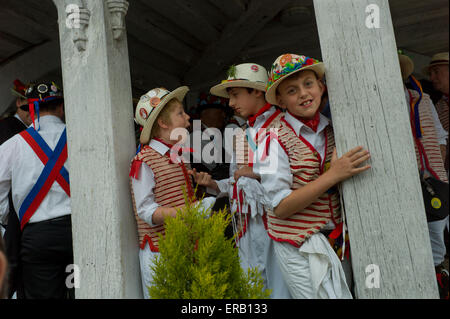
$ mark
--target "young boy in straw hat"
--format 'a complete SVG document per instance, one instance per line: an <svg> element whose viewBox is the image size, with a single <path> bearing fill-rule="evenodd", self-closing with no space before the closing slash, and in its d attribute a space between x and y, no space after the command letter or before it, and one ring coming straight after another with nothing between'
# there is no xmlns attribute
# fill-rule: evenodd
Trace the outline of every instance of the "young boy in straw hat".
<svg viewBox="0 0 450 319"><path fill-rule="evenodd" d="M229 106L233 108L236 113L247 119L247 125L236 136L236 142L233 146L232 159L230 165L230 179L214 181L204 175L206 180L199 182L217 191L228 193L232 200L233 226L242 268L245 269L257 267L263 277L265 288L272 289L272 298L290 298L289 292L282 279L274 257L271 257L270 241L263 220L264 210L262 204L265 198L262 187L258 181L259 177L253 173L254 151L258 144L258 135L265 136L258 130L263 129L268 130L277 126L282 115L280 110L265 101L265 89L267 82L267 71L263 66L253 63L245 63L230 67L228 74L228 78L210 89L211 94L229 99Z"/></svg>
<svg viewBox="0 0 450 319"><path fill-rule="evenodd" d="M148 288L152 283L152 273L151 266L159 251L159 234L164 234L164 223L167 218L176 216L177 210L185 206L184 189L190 201L195 199L193 182L188 174L189 165L184 163L178 152L183 141L183 136L177 133L189 127L189 117L184 111L182 102L189 89L185 85L170 92L163 88L154 88L141 97L136 109L135 116L136 122L143 127L140 137L140 143L144 146L132 161L130 174L131 178L131 189L135 216L137 221L140 249L139 254L144 297L149 298ZM214 204L214 198L208 198L203 200L203 205L210 205Z"/></svg>
<svg viewBox="0 0 450 319"><path fill-rule="evenodd" d="M446 141L448 134L444 129L441 124L437 113L429 95L423 93L420 83L412 75L414 68L414 62L407 56L399 53L399 60L403 82L409 81L414 90L408 89L404 86L405 94L408 107L408 114L410 118L415 149L418 168L425 178L430 175L443 182L448 183L448 179L444 166L445 151ZM444 239L444 230L449 218L448 215L445 219L436 220L431 217L428 222L428 227L432 251L433 260L437 277L439 291L441 298L448 298L448 271L445 269L444 264L446 249Z"/></svg>
<svg viewBox="0 0 450 319"><path fill-rule="evenodd" d="M335 298L352 298L340 260L328 241L327 236L338 238L342 229L339 196L334 187L340 182L367 169L371 166L358 167L369 158L368 152L361 147L354 148L338 159L334 147L334 135L328 119L318 112L324 90L324 86L321 80L325 72L323 63L309 57L292 54L284 54L277 58L272 66L266 94L267 101L278 105L287 110L278 129L278 138L267 138L264 143L268 152L257 154L260 161L255 167L255 171L261 176L261 182L271 199L267 215L268 234L273 240L274 248L284 279L288 286L293 298L318 298L322 299ZM262 165L266 162L276 162L278 166L277 174L267 173Z"/></svg>

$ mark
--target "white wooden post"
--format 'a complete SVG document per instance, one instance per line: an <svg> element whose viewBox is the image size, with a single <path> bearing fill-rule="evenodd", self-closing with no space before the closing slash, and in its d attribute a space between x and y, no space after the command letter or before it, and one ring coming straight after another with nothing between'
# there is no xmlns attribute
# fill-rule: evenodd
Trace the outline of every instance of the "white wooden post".
<svg viewBox="0 0 450 319"><path fill-rule="evenodd" d="M326 80L328 87L337 148L339 156L357 145L362 145L370 151L372 169L343 183L343 192L349 231L353 270L358 298L438 298L436 279L432 260L431 249L413 143L401 78L388 0L314 0L314 5L323 59L326 67Z"/></svg>
<svg viewBox="0 0 450 319"><path fill-rule="evenodd" d="M126 34L123 25L128 3L122 0L111 1L53 0L58 9L61 55L67 124L73 231L74 263L80 268L80 285L76 292L76 298L138 298L143 296L140 280L136 226L132 210L128 178L129 166L130 161L135 152L130 75ZM66 12L67 5L77 5L80 9L78 17L76 10ZM74 18L72 27L67 21L66 17Z"/></svg>

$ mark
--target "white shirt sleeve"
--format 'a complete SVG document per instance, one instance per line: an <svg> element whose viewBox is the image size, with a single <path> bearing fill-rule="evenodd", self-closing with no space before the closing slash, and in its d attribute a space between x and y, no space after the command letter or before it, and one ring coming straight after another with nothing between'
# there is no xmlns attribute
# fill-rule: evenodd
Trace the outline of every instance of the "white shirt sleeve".
<svg viewBox="0 0 450 319"><path fill-rule="evenodd" d="M448 132L444 130L441 123L435 107L433 103L430 98L431 110L432 116L434 121L437 135L438 143L442 145L446 145L446 140L448 137Z"/></svg>
<svg viewBox="0 0 450 319"><path fill-rule="evenodd" d="M0 224L6 224L9 211L9 201L8 196L11 189L12 167L13 162L15 161L14 157L17 152L16 147L15 139L10 139L2 144L0 147Z"/></svg>
<svg viewBox="0 0 450 319"><path fill-rule="evenodd" d="M132 186L135 199L137 214L140 218L151 226L155 226L152 220L153 215L156 210L160 206L155 200L155 196L153 192L155 185L154 173L150 167L142 162L137 179L132 178Z"/></svg>
<svg viewBox="0 0 450 319"><path fill-rule="evenodd" d="M293 176L291 172L288 156L277 140L273 138L271 139L269 147L268 155L265 159L261 159L264 152L267 138L259 146L257 152L257 156L253 168L253 172L261 177L261 183L267 193L268 197L271 198L271 205L270 209L275 209L283 199L292 193L291 187L293 182Z"/></svg>

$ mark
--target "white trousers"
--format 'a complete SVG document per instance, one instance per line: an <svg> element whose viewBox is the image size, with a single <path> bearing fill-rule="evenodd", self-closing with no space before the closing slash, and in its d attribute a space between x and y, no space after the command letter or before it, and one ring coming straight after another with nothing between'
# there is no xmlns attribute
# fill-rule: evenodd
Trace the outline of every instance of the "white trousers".
<svg viewBox="0 0 450 319"><path fill-rule="evenodd" d="M352 299L352 296L347 285L345 275L340 261L324 235L319 232L313 235L298 248L286 242L278 242L274 241L274 250L277 257L282 274L292 296L296 299Z"/></svg>
<svg viewBox="0 0 450 319"><path fill-rule="evenodd" d="M154 263L154 261L159 254L158 252L152 252L150 249L148 242L147 242L144 249L140 249L139 254L140 265L142 286L144 299L150 299L149 290L148 292L148 287L152 285L154 273L151 267Z"/></svg>
<svg viewBox="0 0 450 319"><path fill-rule="evenodd" d="M434 265L436 266L442 263L444 260L446 252L446 248L444 240L444 230L446 226L448 229L449 216L445 217L447 218L438 221L428 222L428 227L431 245Z"/></svg>
<svg viewBox="0 0 450 319"><path fill-rule="evenodd" d="M249 268L253 268L257 267L261 274L263 279L265 289L272 289L271 298L274 299L292 299L287 285L285 283L274 253L272 240L271 240L266 231L262 217L259 214L253 217L250 217L247 230L238 242L238 249L241 267L245 272Z"/></svg>

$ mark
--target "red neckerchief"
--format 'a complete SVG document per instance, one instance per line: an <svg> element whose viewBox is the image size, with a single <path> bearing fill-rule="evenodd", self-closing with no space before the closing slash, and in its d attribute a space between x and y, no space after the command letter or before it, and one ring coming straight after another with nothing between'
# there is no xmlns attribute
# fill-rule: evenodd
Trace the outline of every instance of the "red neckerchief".
<svg viewBox="0 0 450 319"><path fill-rule="evenodd" d="M313 119L306 119L292 114L291 112L287 111L290 115L294 117L310 128L315 132L317 132L317 129L320 122L320 113L318 110L315 115Z"/></svg>
<svg viewBox="0 0 450 319"><path fill-rule="evenodd" d="M256 120L259 116L270 109L272 105L270 103L266 103L255 115L249 117L248 119L248 123L250 127L253 127Z"/></svg>

